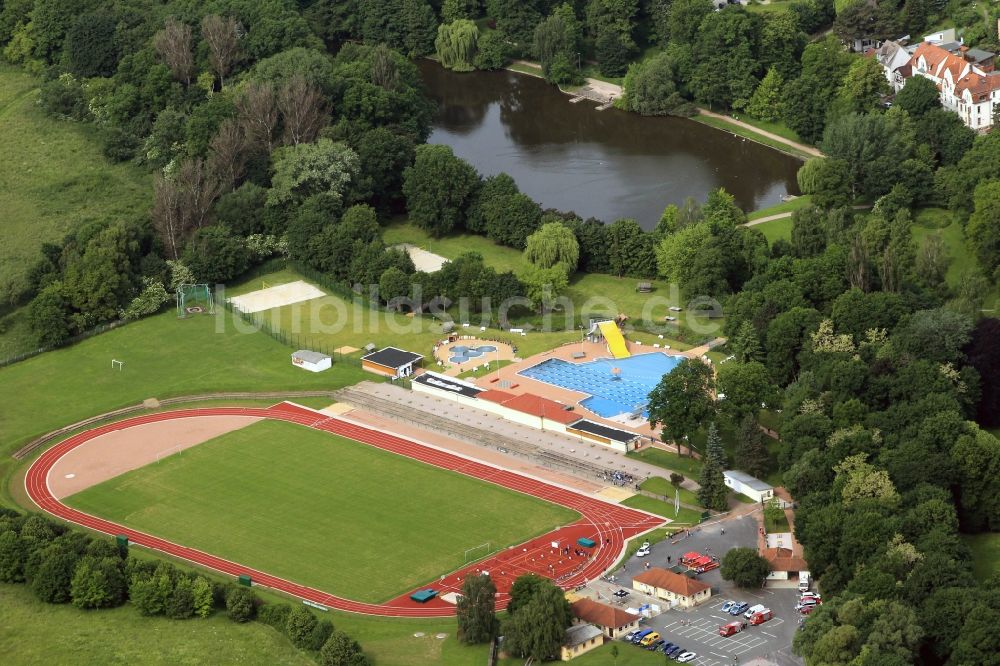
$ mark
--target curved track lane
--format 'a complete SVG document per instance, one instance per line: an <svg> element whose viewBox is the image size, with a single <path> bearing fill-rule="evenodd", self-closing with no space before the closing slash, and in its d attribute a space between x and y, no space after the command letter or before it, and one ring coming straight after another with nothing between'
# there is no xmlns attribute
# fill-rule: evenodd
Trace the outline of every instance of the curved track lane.
<svg viewBox="0 0 1000 666"><path fill-rule="evenodd" d="M46 450L30 467L24 480L29 498L43 510L66 521L110 535L125 534L132 543L162 552L232 576L249 575L255 584L272 588L303 599L339 610L371 615L397 617L441 617L455 614L455 607L438 599L423 605L412 602L406 594L382 604L365 603L343 598L306 586L76 510L63 504L52 494L47 481L50 470L63 455L104 434L140 425L181 418L223 416L250 416L285 421L324 431L545 500L578 511L582 517L576 522L445 576L435 587L447 592L458 589L464 576L474 571L510 571L510 576L532 570L543 573L527 562L529 555L546 556L550 542L586 535L598 542L593 556L571 571L559 571L558 584L564 588L570 588L598 577L614 564L624 549L626 539L663 524L662 518L606 502L390 434L361 426L290 403L283 403L267 408L247 408L233 407L177 410L139 416L79 433ZM497 608L504 608L508 601L507 586L498 582Z"/></svg>

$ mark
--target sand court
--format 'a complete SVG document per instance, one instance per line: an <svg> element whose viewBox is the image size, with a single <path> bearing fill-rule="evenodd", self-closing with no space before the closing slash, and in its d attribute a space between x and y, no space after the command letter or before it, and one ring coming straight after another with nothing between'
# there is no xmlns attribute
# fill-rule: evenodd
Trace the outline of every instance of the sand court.
<svg viewBox="0 0 1000 666"><path fill-rule="evenodd" d="M297 281L262 289L228 299L231 304L241 311L247 313L254 313L326 296L322 290L302 280Z"/></svg>

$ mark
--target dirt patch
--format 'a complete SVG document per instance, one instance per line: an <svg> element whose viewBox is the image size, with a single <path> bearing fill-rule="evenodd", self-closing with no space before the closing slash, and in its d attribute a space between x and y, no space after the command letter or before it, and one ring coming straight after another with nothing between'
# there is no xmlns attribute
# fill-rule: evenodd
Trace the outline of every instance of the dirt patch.
<svg viewBox="0 0 1000 666"><path fill-rule="evenodd" d="M162 457L178 452L261 420L257 417L235 416L198 416L139 425L108 433L72 450L55 463L46 480L54 497L61 499L121 474L153 462Z"/></svg>

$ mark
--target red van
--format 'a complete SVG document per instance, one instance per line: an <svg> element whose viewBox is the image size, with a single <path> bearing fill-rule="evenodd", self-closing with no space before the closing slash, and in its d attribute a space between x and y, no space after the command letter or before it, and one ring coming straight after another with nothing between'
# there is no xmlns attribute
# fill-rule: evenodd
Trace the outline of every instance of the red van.
<svg viewBox="0 0 1000 666"><path fill-rule="evenodd" d="M763 623L773 618L773 612L769 609L765 609L754 614L750 619L750 624L755 626Z"/></svg>
<svg viewBox="0 0 1000 666"><path fill-rule="evenodd" d="M735 621L719 627L719 635L723 637L731 636L743 630L743 622Z"/></svg>

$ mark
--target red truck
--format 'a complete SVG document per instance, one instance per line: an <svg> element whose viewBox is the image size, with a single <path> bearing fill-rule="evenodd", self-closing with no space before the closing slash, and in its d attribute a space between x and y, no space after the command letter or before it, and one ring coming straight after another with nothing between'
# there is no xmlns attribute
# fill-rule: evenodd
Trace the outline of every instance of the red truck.
<svg viewBox="0 0 1000 666"><path fill-rule="evenodd" d="M773 612L769 609L765 609L758 612L751 616L750 620L750 624L755 626L763 623L773 618Z"/></svg>
<svg viewBox="0 0 1000 666"><path fill-rule="evenodd" d="M719 627L719 635L723 637L731 636L743 630L743 622L735 621Z"/></svg>

